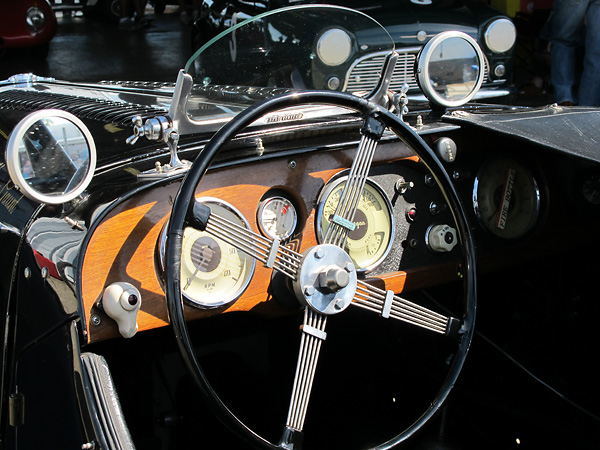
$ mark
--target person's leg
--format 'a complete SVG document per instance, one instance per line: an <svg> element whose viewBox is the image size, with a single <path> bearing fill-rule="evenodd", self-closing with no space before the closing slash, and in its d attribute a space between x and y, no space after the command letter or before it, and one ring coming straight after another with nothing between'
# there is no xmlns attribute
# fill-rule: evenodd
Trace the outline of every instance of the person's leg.
<svg viewBox="0 0 600 450"><path fill-rule="evenodd" d="M579 95L580 99L579 104L585 106L600 106L600 0L592 0L588 9L586 19L586 34L585 47L584 68L580 84Z"/></svg>
<svg viewBox="0 0 600 450"><path fill-rule="evenodd" d="M576 72L575 68L576 64L575 53L578 46L582 44L584 18L590 0L555 0L552 18L551 61L551 79L554 90L555 101L559 103L566 101L575 102L573 87Z"/></svg>

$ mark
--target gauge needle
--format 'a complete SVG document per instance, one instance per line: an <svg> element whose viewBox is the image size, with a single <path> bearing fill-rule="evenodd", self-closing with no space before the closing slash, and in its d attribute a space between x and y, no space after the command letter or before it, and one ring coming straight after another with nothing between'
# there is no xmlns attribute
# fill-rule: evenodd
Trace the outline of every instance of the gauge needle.
<svg viewBox="0 0 600 450"><path fill-rule="evenodd" d="M184 286L183 290L187 290L196 276L196 275L206 260L206 256L212 257L212 255L214 252L210 249L208 244L204 244L200 249L200 255L201 255L195 270L191 277L187 279L186 285ZM205 250L208 246L209 254L210 255L205 255Z"/></svg>
<svg viewBox="0 0 600 450"><path fill-rule="evenodd" d="M505 229L507 221L510 203L512 195L515 175L516 171L512 168L508 168L507 174L504 186L498 217L496 224L497 228L501 229Z"/></svg>

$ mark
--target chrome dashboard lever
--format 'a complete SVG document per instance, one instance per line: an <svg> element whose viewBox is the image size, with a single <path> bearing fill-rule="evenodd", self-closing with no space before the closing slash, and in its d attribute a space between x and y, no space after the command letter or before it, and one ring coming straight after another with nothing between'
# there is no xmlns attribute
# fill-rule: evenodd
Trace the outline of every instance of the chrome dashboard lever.
<svg viewBox="0 0 600 450"><path fill-rule="evenodd" d="M409 85L405 83L400 87L400 92L394 92L391 96L391 102L394 107L394 110L397 116L402 120L404 120L404 115L408 113L408 97L407 93L409 89Z"/></svg>
<svg viewBox="0 0 600 450"><path fill-rule="evenodd" d="M137 115L132 118L133 128L133 135L126 139L127 144L132 145L136 143L139 138L144 136L149 140L163 141L167 144L170 154L170 162L164 165L157 161L154 168L137 174L139 178L163 178L172 176L187 171L191 166L191 162L179 159L177 152L179 138L179 134L173 126L173 123L168 116L159 116L148 119L143 124L141 116Z"/></svg>

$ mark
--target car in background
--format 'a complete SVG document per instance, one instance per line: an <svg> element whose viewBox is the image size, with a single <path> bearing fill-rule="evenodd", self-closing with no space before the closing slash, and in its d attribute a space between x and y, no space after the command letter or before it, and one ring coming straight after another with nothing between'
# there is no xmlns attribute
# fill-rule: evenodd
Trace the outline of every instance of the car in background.
<svg viewBox="0 0 600 450"><path fill-rule="evenodd" d="M463 32L476 39L484 53L486 62L483 86L477 95L478 99L504 96L508 94L513 72L516 36L516 29L509 17L479 1L462 0L383 0L376 2L367 2L355 0L334 0L326 3L349 7L360 11L372 17L384 26L394 41L399 56L390 85L391 90L399 91L406 83L410 99L424 99L418 85L414 68L418 53L432 37L444 31L454 30ZM340 32L332 32L333 28L324 31L315 45L315 53L324 64L325 69L323 89L352 92L372 90L379 77L386 53L375 54L371 51L363 51L359 48L349 49L349 56L341 62L337 61L340 54L327 61L327 56L319 54L318 46L327 39L340 39L342 47L352 40L345 38L342 26ZM283 6L316 2L297 0L282 0L263 2L253 2L233 0L203 0L199 19L195 22L192 33L192 48L196 51L221 32L246 19Z"/></svg>
<svg viewBox="0 0 600 450"><path fill-rule="evenodd" d="M48 54L50 41L56 33L57 25L56 18L50 4L45 0L0 0L0 43L0 53L7 49L18 48L29 48L35 58L44 59Z"/></svg>

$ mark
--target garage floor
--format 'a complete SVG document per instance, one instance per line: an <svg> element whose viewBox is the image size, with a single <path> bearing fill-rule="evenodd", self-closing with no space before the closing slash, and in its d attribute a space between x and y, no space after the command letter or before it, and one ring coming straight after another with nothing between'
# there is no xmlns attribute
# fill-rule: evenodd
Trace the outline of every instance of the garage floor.
<svg viewBox="0 0 600 450"><path fill-rule="evenodd" d="M4 79L17 73L31 72L40 76L50 76L58 79L74 81L125 80L141 80L170 81L175 82L178 70L183 67L190 53L190 25L183 25L179 20L179 15L170 7L163 16L154 16L151 9L147 11L149 18L154 20L153 25L145 29L133 31L120 31L115 24L109 23L100 17L84 17L80 11L69 17L62 17L62 13L57 13L59 24L58 33L51 42L49 55L45 61L34 60L28 51L9 51L0 58L0 79Z"/></svg>

